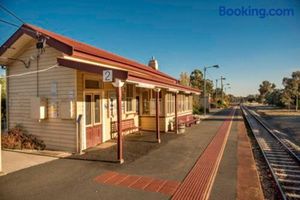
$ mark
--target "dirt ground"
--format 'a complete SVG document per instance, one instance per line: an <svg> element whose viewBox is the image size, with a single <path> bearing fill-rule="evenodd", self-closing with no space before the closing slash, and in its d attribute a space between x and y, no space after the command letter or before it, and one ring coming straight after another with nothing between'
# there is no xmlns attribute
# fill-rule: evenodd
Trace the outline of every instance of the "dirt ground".
<svg viewBox="0 0 300 200"><path fill-rule="evenodd" d="M275 107L261 106L257 107L256 106L256 110L267 122L269 124L278 131L278 134L280 134L285 138L287 138L291 140L291 142L298 146L300 146L300 111L297 112L284 109L279 109Z"/></svg>

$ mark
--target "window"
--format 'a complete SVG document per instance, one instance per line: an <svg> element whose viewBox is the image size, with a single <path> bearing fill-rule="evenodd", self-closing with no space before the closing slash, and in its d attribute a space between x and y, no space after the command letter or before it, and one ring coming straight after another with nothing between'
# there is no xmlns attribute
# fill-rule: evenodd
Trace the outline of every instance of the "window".
<svg viewBox="0 0 300 200"><path fill-rule="evenodd" d="M179 112L183 112L184 110L184 102L183 101L184 95L180 94L178 94L178 110Z"/></svg>
<svg viewBox="0 0 300 200"><path fill-rule="evenodd" d="M99 123L101 122L100 119L100 95L94 95L94 113L95 111L94 116L95 123Z"/></svg>
<svg viewBox="0 0 300 200"><path fill-rule="evenodd" d="M102 82L101 82L98 80L85 80L85 88L88 89L99 89L103 88L103 86Z"/></svg>
<svg viewBox="0 0 300 200"><path fill-rule="evenodd" d="M190 95L189 98L189 110L192 110L193 108L193 95Z"/></svg>
<svg viewBox="0 0 300 200"><path fill-rule="evenodd" d="M92 95L85 95L85 117L86 125L90 125L91 123L91 118L92 114L91 116L92 108L91 110Z"/></svg>
<svg viewBox="0 0 300 200"><path fill-rule="evenodd" d="M126 112L130 112L133 111L133 92L134 86L132 85L127 85L126 88Z"/></svg>
<svg viewBox="0 0 300 200"><path fill-rule="evenodd" d="M186 95L183 97L185 98L184 101L184 109L185 111L189 110L189 97L190 96Z"/></svg>
<svg viewBox="0 0 300 200"><path fill-rule="evenodd" d="M175 94L171 93L167 93L166 95L167 111L168 114L176 112L175 111Z"/></svg>
<svg viewBox="0 0 300 200"><path fill-rule="evenodd" d="M142 93L142 109L143 107L142 113L145 115L156 115L156 94L155 90L147 90ZM159 108L160 115L162 115L164 110L164 107L163 102L161 96L162 98L162 94L160 91L159 98L159 104L160 110Z"/></svg>
<svg viewBox="0 0 300 200"><path fill-rule="evenodd" d="M96 124L101 123L101 107L100 100L101 98L99 94L86 94L85 97L85 121L87 126L93 125Z"/></svg>
<svg viewBox="0 0 300 200"><path fill-rule="evenodd" d="M144 91L142 94L143 109L143 114L150 114L149 96L147 95L149 95L148 91Z"/></svg>
<svg viewBox="0 0 300 200"><path fill-rule="evenodd" d="M150 115L156 115L156 93L157 93L153 88L151 91L151 96L152 94L150 101ZM163 109L162 96L162 91L160 91L159 94L159 114L162 115L164 108Z"/></svg>

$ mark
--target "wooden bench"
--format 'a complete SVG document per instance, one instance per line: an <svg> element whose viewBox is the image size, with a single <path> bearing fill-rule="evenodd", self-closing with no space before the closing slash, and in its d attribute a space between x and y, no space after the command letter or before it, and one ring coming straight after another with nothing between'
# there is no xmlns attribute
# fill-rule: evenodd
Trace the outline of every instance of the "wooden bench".
<svg viewBox="0 0 300 200"><path fill-rule="evenodd" d="M121 121L122 125L122 132L130 131L139 130L139 127L135 126L134 119L126 119ZM115 121L111 123L111 133L115 133L118 132L118 125L117 121Z"/></svg>
<svg viewBox="0 0 300 200"><path fill-rule="evenodd" d="M192 124L196 124L197 119L195 117L194 118L192 114L187 114L189 115L178 116L178 124L185 124L185 126L189 126L189 128Z"/></svg>

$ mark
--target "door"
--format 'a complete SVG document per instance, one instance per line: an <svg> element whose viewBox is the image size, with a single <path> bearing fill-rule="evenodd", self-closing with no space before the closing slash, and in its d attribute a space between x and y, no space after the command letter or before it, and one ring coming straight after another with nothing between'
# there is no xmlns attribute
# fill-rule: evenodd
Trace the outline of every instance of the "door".
<svg viewBox="0 0 300 200"><path fill-rule="evenodd" d="M86 135L86 146L87 148L95 146L101 143L102 143L102 129L101 108L101 98L100 94L96 93L90 93L85 95L85 115Z"/></svg>

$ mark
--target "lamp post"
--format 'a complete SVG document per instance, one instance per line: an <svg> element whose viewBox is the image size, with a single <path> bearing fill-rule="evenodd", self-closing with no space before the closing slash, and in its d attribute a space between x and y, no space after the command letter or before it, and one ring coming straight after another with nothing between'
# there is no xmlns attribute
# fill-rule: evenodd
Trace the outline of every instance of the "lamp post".
<svg viewBox="0 0 300 200"><path fill-rule="evenodd" d="M214 80L216 81L215 95L215 99L217 102L217 95L218 81L219 79Z"/></svg>
<svg viewBox="0 0 300 200"><path fill-rule="evenodd" d="M218 81L222 79L220 77L219 79L215 79L216 84L215 93L215 98L217 102L217 97L218 93L217 88L218 90Z"/></svg>
<svg viewBox="0 0 300 200"><path fill-rule="evenodd" d="M223 105L223 90L224 84L223 86L223 81L227 79L226 78L222 76L221 75L220 81L221 79L221 102Z"/></svg>
<svg viewBox="0 0 300 200"><path fill-rule="evenodd" d="M298 98L299 100L298 94L297 92L296 99L296 112L298 112L298 103L299 105L298 100L299 102Z"/></svg>
<svg viewBox="0 0 300 200"><path fill-rule="evenodd" d="M222 101L223 103L224 96L223 91L223 87L224 89L225 90L224 94L226 91L226 87L224 88L224 85L225 86L229 86L231 84L227 83L225 84L223 84L222 93Z"/></svg>
<svg viewBox="0 0 300 200"><path fill-rule="evenodd" d="M206 100L207 102L206 93L206 72L208 68L219 68L219 65L212 65L214 66L204 67L204 100L203 104L204 110L204 116L206 116Z"/></svg>
<svg viewBox="0 0 300 200"><path fill-rule="evenodd" d="M296 107L295 108L297 113L298 111L298 106L299 102L298 104L299 98L299 83L300 79L298 78L297 77L296 84L297 82L296 87Z"/></svg>

